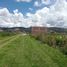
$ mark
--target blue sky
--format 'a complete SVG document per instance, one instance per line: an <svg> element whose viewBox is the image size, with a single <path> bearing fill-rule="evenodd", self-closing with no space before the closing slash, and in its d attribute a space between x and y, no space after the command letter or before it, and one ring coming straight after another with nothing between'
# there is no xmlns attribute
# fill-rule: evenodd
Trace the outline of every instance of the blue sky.
<svg viewBox="0 0 67 67"><path fill-rule="evenodd" d="M28 3L26 2L17 2L14 0L0 0L0 7L7 7L9 10L11 12L16 9L17 9L23 13L30 12L29 8L34 8L33 3L33 1Z"/></svg>
<svg viewBox="0 0 67 67"><path fill-rule="evenodd" d="M47 7L49 7L49 5L44 4L38 7L36 7L34 6L34 2L37 1L37 0L33 0L29 2L18 2L15 0L0 0L0 7L5 8L5 7L9 9L10 12L13 12L13 10L17 9L24 14L26 14L28 12L35 13L36 11L37 10L42 8L46 6ZM32 10L28 9L30 8L34 9ZM41 0L38 0L39 1L37 2L41 2ZM53 2L55 0L50 0Z"/></svg>
<svg viewBox="0 0 67 67"><path fill-rule="evenodd" d="M12 11L13 13L13 10L17 9L24 14L28 12L30 12L34 13L38 8L34 7L34 4L35 0L33 0L30 2L16 2L16 0L0 0L0 7L7 7L11 13ZM30 7L31 9L32 7L33 11L29 10Z"/></svg>

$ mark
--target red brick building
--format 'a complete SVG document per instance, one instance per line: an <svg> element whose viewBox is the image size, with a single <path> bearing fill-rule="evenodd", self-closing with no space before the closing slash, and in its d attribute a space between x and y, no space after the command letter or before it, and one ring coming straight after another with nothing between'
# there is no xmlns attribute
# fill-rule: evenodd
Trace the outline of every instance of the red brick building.
<svg viewBox="0 0 67 67"><path fill-rule="evenodd" d="M45 27L32 27L32 35L36 36L39 35L47 33L47 28Z"/></svg>

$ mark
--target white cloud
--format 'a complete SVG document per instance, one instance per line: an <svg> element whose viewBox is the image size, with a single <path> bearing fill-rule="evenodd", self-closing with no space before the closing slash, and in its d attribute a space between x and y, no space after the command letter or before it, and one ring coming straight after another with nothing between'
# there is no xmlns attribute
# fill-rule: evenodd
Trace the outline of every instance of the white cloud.
<svg viewBox="0 0 67 67"><path fill-rule="evenodd" d="M50 8L45 7L42 9L37 11L36 13L31 16L30 13L29 15L28 13L29 18L30 16L32 17L33 23L33 25L40 26L49 26L62 27L67 27L67 18L66 20L67 16L67 4L66 0L57 0L55 4L51 6L50 7Z"/></svg>
<svg viewBox="0 0 67 67"><path fill-rule="evenodd" d="M32 22L33 21L28 18L24 18L24 17L22 13L17 10L19 9L14 10L13 13L10 13L8 9L6 8L1 8L0 11L0 27L30 27Z"/></svg>
<svg viewBox="0 0 67 67"><path fill-rule="evenodd" d="M8 9L6 8L0 8L0 26L5 27L16 27L17 25L17 27L21 26L24 27L37 26L46 26L50 27L48 26L62 27L66 27L67 29L67 4L66 0L57 0L57 1L54 5L50 6L50 8L45 7L40 10L37 10L35 14L27 13L26 16L27 16L26 19L22 13L17 10L19 9L14 10L13 13L10 13Z"/></svg>
<svg viewBox="0 0 67 67"><path fill-rule="evenodd" d="M34 4L35 7L38 7L42 5L38 2L40 1L35 1Z"/></svg>
<svg viewBox="0 0 67 67"><path fill-rule="evenodd" d="M15 0L18 2L31 2L31 0Z"/></svg>
<svg viewBox="0 0 67 67"><path fill-rule="evenodd" d="M0 11L0 16L9 16L10 14L7 8L1 8Z"/></svg>
<svg viewBox="0 0 67 67"><path fill-rule="evenodd" d="M37 0L34 2L34 6L39 7L41 7L43 5L49 5L53 2L50 0Z"/></svg>
<svg viewBox="0 0 67 67"><path fill-rule="evenodd" d="M31 8L28 9L31 11L33 11L33 9Z"/></svg>
<svg viewBox="0 0 67 67"><path fill-rule="evenodd" d="M47 5L51 3L51 1L49 0L41 0L42 4L43 4Z"/></svg>

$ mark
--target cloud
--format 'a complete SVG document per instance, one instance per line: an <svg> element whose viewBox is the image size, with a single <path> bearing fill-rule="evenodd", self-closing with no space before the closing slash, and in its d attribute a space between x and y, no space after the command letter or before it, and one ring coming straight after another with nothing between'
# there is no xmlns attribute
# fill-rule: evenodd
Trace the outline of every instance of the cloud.
<svg viewBox="0 0 67 67"><path fill-rule="evenodd" d="M33 14L29 14L27 15L31 18L32 16L32 18L33 22L32 20L34 27L35 25L38 26L48 26L61 27L67 27L67 18L66 20L67 16L67 4L66 0L57 0L55 4L50 6L49 8L45 7L44 8L39 10L34 14L32 15Z"/></svg>
<svg viewBox="0 0 67 67"><path fill-rule="evenodd" d="M15 0L18 2L31 2L31 0Z"/></svg>
<svg viewBox="0 0 67 67"><path fill-rule="evenodd" d="M34 2L34 6L37 7L41 7L42 5L46 6L44 5L52 5L50 4L54 1L48 0L37 0Z"/></svg>
<svg viewBox="0 0 67 67"><path fill-rule="evenodd" d="M42 5L38 2L40 1L35 1L34 4L35 7L40 7Z"/></svg>
<svg viewBox="0 0 67 67"><path fill-rule="evenodd" d="M42 4L43 4L47 5L51 3L51 0L41 0Z"/></svg>
<svg viewBox="0 0 67 67"><path fill-rule="evenodd" d="M42 26L51 27L49 26L54 27L52 26L57 27L63 27L67 28L67 4L66 0L57 0L55 4L51 5L49 8L45 7L39 10L37 10L35 14L29 13L26 14L26 18L21 12L20 13L18 9L14 10L13 13L10 13L8 9L6 8L0 8L0 26L3 27L24 27L37 26Z"/></svg>
<svg viewBox="0 0 67 67"><path fill-rule="evenodd" d="M30 11L33 11L33 8L29 8Z"/></svg>
<svg viewBox="0 0 67 67"><path fill-rule="evenodd" d="M13 13L10 13L9 10L7 8L2 8L0 9L0 27L20 27L21 26L21 27L28 27L30 25L29 23L31 22L28 22L30 20L26 19L24 17L22 13L18 11L18 9L14 10ZM27 25L28 24L28 25Z"/></svg>

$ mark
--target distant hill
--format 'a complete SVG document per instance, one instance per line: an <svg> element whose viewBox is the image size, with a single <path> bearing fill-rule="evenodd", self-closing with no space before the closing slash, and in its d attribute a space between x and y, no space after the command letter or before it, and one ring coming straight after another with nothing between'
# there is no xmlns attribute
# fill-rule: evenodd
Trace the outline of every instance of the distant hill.
<svg viewBox="0 0 67 67"><path fill-rule="evenodd" d="M4 31L7 32L16 32L20 31L21 32L25 32L30 33L31 32L31 28L30 27L28 28L20 27L16 27L8 28L0 27L0 32Z"/></svg>
<svg viewBox="0 0 67 67"><path fill-rule="evenodd" d="M53 27L49 27L48 30L48 32L52 32L63 33L67 33L67 28L63 28Z"/></svg>
<svg viewBox="0 0 67 67"><path fill-rule="evenodd" d="M22 32L31 33L32 27L27 28L21 27L16 27L8 28L0 27L0 32L4 31L9 32L18 32L18 31ZM52 32L63 33L67 33L67 28L63 28L53 27L48 27L46 28L48 33L54 33Z"/></svg>

